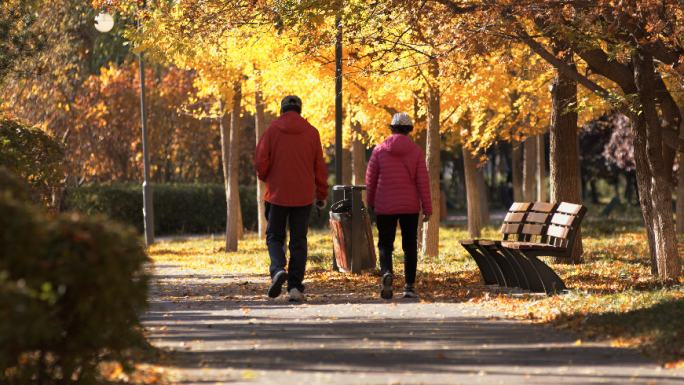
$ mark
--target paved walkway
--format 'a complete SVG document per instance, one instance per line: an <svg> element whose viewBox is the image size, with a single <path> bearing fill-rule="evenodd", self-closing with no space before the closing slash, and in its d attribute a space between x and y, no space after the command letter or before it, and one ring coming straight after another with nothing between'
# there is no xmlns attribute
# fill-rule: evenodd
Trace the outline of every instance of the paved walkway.
<svg viewBox="0 0 684 385"><path fill-rule="evenodd" d="M268 281L266 275L254 276L236 273L213 275L203 271L184 270L173 266L157 266L150 307L143 318L151 342L169 353L162 362L171 367L172 381L180 383L205 384L227 383L302 384L579 384L595 383L616 384L684 384L684 372L661 368L631 350L611 347L605 344L578 342L578 336L548 328L510 321L466 303L430 303L429 299L419 300L403 300L396 293L393 301L356 297L354 293L330 292L311 294L305 304L290 304L285 295L275 300L265 297Z"/></svg>

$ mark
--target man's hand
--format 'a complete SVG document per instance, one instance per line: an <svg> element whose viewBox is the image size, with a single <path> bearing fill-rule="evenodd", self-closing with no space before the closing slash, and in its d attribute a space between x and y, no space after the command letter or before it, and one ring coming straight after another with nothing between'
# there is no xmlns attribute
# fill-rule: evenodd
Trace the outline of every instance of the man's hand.
<svg viewBox="0 0 684 385"><path fill-rule="evenodd" d="M433 214L426 214L425 216L424 214L423 222L428 222L430 219L432 215Z"/></svg>
<svg viewBox="0 0 684 385"><path fill-rule="evenodd" d="M324 200L318 200L316 197L314 201L314 207L315 205L316 209L321 210L325 208L327 202Z"/></svg>

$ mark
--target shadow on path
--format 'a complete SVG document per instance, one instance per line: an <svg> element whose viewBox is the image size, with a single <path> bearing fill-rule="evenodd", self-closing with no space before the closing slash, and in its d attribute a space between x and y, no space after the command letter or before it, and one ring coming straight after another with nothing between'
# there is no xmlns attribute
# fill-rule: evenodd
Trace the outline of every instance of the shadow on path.
<svg viewBox="0 0 684 385"><path fill-rule="evenodd" d="M418 300L327 302L296 304L285 302L285 296L272 300L253 295L250 300L239 302L214 295L212 290L234 291L259 278L234 273L213 276L195 271L200 283L208 277L215 277L214 286L198 285L189 279L186 288L178 281L174 290L191 291L196 295L206 294L204 298L184 297L171 300L153 297L150 308L143 318L151 342L169 353L166 363L175 369L178 382L189 383L372 383L526 383L602 383L683 384L682 372L662 369L630 350L612 347L598 343L580 343L575 335L548 328L501 319L500 315L482 310L465 303L424 303ZM177 272L157 268L160 277L178 277Z"/></svg>

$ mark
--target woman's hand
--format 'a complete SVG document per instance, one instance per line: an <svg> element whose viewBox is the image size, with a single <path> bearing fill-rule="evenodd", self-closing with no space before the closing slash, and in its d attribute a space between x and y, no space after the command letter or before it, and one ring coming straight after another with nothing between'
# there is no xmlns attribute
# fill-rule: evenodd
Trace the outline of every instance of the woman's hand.
<svg viewBox="0 0 684 385"><path fill-rule="evenodd" d="M428 215L424 215L423 222L428 222L430 219L432 215L433 214L426 214Z"/></svg>

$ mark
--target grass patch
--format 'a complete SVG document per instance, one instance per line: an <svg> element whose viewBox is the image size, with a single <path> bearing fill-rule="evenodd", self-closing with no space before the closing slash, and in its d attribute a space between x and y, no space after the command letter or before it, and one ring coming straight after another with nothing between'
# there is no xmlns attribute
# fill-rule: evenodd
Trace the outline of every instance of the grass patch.
<svg viewBox="0 0 684 385"><path fill-rule="evenodd" d="M684 367L684 290L680 284L664 286L650 274L648 247L642 218L630 212L605 218L599 217L601 206L591 210L582 225L584 262L577 265L553 264L547 261L571 289L568 294L550 297L530 295L495 294L485 287L475 263L457 241L467 237L466 224L447 225L440 230L440 255L433 257L419 256L417 290L425 301L471 302L500 312L507 317L579 332L584 340L609 340L613 345L638 348L667 367ZM205 238L159 243L149 248L150 257L158 264L170 264L222 273L229 271L267 276L270 262L264 241L251 232L241 241L237 252L224 253L224 238ZM347 275L331 271L332 241L328 231L314 230L309 235L309 258L305 283L309 293L325 290L351 292L367 296L377 296L379 270L359 275ZM397 285L403 285L403 257L400 234L396 235L394 259ZM483 238L499 239L499 224L490 224L483 228Z"/></svg>

